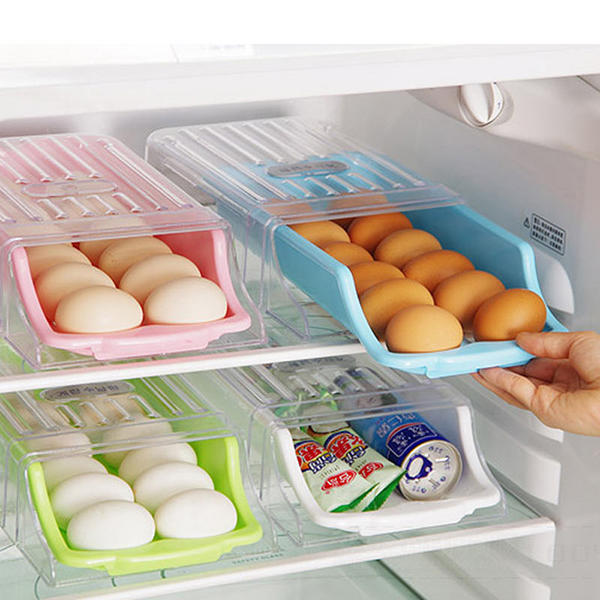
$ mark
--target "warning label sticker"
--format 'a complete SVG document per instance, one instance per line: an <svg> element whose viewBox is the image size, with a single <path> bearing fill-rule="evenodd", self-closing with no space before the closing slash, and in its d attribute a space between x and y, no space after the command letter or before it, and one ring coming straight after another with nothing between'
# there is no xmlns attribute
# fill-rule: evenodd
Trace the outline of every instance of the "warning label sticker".
<svg viewBox="0 0 600 600"><path fill-rule="evenodd" d="M566 243L566 230L545 219L537 214L533 213L530 220L530 238L533 239L561 255L564 255Z"/></svg>

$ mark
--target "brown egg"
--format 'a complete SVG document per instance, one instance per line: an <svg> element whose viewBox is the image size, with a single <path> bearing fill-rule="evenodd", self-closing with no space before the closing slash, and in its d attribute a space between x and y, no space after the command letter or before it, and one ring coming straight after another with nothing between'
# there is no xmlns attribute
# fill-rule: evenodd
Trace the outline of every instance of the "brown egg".
<svg viewBox="0 0 600 600"><path fill-rule="evenodd" d="M373 261L373 259L369 252L359 245L348 242L333 242L323 247L323 250L340 262L348 266L355 264Z"/></svg>
<svg viewBox="0 0 600 600"><path fill-rule="evenodd" d="M431 251L441 249L441 245L437 239L432 235L422 230L414 229L404 229L393 233L382 239L375 250L374 256L376 260L390 263L400 268L410 260L419 255Z"/></svg>
<svg viewBox="0 0 600 600"><path fill-rule="evenodd" d="M451 276L442 281L435 289L434 294L435 303L455 315L465 329L471 329L473 317L479 306L489 298L506 289L501 281L493 275L484 271L474 270L467 270Z"/></svg>
<svg viewBox="0 0 600 600"><path fill-rule="evenodd" d="M447 311L437 306L416 305L404 308L394 315L387 325L385 337L389 351L396 352L414 353L441 351L457 347L462 343L463 333L460 323L456 317Z"/></svg>
<svg viewBox="0 0 600 600"><path fill-rule="evenodd" d="M357 293L359 295L372 286L389 279L404 278L402 271L389 264L376 261L362 263L356 264L349 267L354 279Z"/></svg>
<svg viewBox="0 0 600 600"><path fill-rule="evenodd" d="M313 222L295 224L290 226L294 231L317 246L322 247L336 241L350 242L350 238L344 229L331 221L317 221Z"/></svg>
<svg viewBox="0 0 600 600"><path fill-rule="evenodd" d="M411 229L412 225L409 219L401 212L365 216L354 219L348 229L348 233L352 242L362 246L370 252L373 252L379 243L390 234L398 230Z"/></svg>
<svg viewBox="0 0 600 600"><path fill-rule="evenodd" d="M383 339L385 335L385 330L390 319L403 308L413 305L433 305L433 299L429 291L422 285L416 281L408 279L391 279L377 284L369 288L361 294L360 300L363 311L369 324L378 338Z"/></svg>
<svg viewBox="0 0 600 600"><path fill-rule="evenodd" d="M542 299L535 293L526 289L510 289L499 293L485 301L476 312L473 322L473 330L475 339L479 341L488 340L513 340L519 332L538 332L543 329L546 319L546 308Z"/></svg>
<svg viewBox="0 0 600 600"><path fill-rule="evenodd" d="M389 202L386 196L382 193L370 192L361 189L359 194L348 194L339 196L332 200L329 206L330 210L334 210L338 212L341 209L347 209L362 208L366 206L385 204ZM355 217L346 217L344 218L334 219L333 221L347 230Z"/></svg>
<svg viewBox="0 0 600 600"><path fill-rule="evenodd" d="M457 273L468 270L473 270L474 266L465 256L457 252L450 250L437 250L420 255L404 265L403 270L407 278L414 279L420 282L432 292L434 291L438 284L447 278Z"/></svg>

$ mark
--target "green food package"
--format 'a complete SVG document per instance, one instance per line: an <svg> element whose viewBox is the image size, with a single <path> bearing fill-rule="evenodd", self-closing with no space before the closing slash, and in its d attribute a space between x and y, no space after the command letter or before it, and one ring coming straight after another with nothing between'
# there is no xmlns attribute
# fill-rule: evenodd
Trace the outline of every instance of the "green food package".
<svg viewBox="0 0 600 600"><path fill-rule="evenodd" d="M328 512L342 512L350 510L356 507L366 498L370 498L375 484L366 480L354 470L350 468L299 428L290 429L296 454L301 471L312 495L321 508Z"/></svg>
<svg viewBox="0 0 600 600"><path fill-rule="evenodd" d="M337 422L309 426L303 431L336 457L354 469L366 480L375 485L374 489L360 502L354 507L358 510L374 510L379 508L394 491L405 471L388 460L372 448L345 422Z"/></svg>

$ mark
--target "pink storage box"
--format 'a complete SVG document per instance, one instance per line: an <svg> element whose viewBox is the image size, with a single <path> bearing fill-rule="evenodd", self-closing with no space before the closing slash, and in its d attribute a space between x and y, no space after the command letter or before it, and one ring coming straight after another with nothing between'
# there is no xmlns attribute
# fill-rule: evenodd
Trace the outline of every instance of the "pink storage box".
<svg viewBox="0 0 600 600"><path fill-rule="evenodd" d="M65 134L59 135L0 139L0 239L4 336L35 367L44 366L40 344L103 360L121 359L199 350L224 335L250 329L253 318L260 318L241 284L232 255L229 224L209 209L198 204L119 141L106 136ZM103 334L73 334L57 332L43 314L33 283L25 250L27 246L138 236L154 235L169 245L174 253L183 255L196 264L203 276L219 284L227 299L228 311L223 319L207 323L186 325L142 325L132 330ZM247 336L240 345L248 344Z"/></svg>

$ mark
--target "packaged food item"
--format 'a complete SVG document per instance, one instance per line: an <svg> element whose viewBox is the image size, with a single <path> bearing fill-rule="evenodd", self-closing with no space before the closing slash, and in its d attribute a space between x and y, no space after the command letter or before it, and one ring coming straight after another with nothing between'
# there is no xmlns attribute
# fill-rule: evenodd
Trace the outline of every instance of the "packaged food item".
<svg viewBox="0 0 600 600"><path fill-rule="evenodd" d="M374 488L375 484L369 482L343 462L338 460L331 452L327 450L299 428L290 429L298 463L308 487L315 500L322 509L328 512L343 512L355 508Z"/></svg>
<svg viewBox="0 0 600 600"><path fill-rule="evenodd" d="M373 491L356 508L364 510L375 510L381 506L393 492L405 472L372 448L345 422L312 425L306 428L305 432L326 449L355 470L365 479L371 483L376 484Z"/></svg>
<svg viewBox="0 0 600 600"><path fill-rule="evenodd" d="M404 497L409 500L431 500L438 499L450 493L458 481L462 471L462 459L456 447L447 440L416 411L351 421L350 425L376 450L406 471L404 476L400 481L399 488Z"/></svg>

